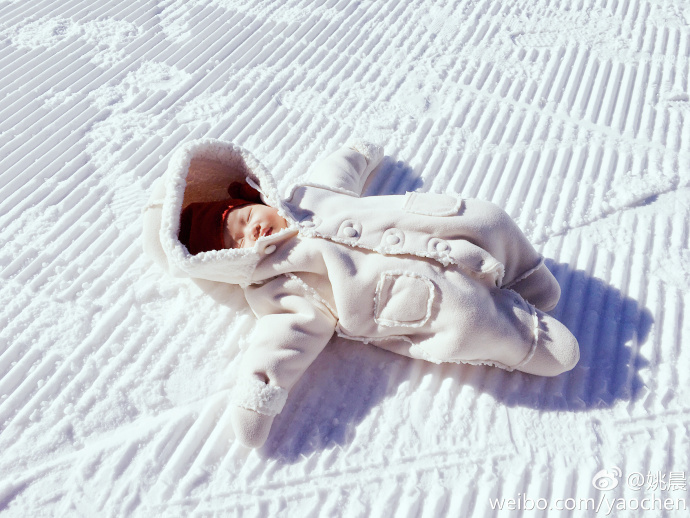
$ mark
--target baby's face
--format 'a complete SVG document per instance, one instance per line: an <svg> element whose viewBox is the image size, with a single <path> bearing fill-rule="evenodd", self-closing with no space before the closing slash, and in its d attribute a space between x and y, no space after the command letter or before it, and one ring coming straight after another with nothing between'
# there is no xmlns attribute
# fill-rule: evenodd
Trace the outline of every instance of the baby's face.
<svg viewBox="0 0 690 518"><path fill-rule="evenodd" d="M277 209L261 204L249 204L233 210L227 215L224 231L224 243L226 248L252 248L259 238L273 234L288 227L286 220L279 215Z"/></svg>

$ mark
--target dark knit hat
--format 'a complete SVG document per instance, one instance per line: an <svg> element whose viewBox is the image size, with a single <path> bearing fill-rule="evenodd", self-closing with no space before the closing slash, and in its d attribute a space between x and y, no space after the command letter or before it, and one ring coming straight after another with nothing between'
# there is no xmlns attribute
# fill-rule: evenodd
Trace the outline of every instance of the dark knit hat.
<svg viewBox="0 0 690 518"><path fill-rule="evenodd" d="M228 191L231 197L220 201L191 203L182 211L178 239L184 245L192 255L212 250L220 250L225 248L223 239L225 222L228 214L235 209L253 203L262 203L259 192L246 184L235 182L229 186Z"/></svg>

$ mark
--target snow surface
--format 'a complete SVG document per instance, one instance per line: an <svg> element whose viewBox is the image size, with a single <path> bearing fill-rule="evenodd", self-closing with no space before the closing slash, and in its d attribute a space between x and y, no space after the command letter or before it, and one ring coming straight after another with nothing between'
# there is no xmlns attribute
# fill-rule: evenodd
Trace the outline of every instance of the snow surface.
<svg viewBox="0 0 690 518"><path fill-rule="evenodd" d="M690 321L688 317L690 189L690 9L686 0L196 0L5 0L0 2L0 505L2 516L514 516L517 511L492 511L488 498L566 499L668 497L690 499L688 489L630 488L625 478L634 473L690 476ZM184 141L208 136L228 140L250 149L287 186L319 156L358 135L385 144L387 158L368 190L369 195L419 189L489 199L508 210L544 255L564 290L555 314L577 335L583 357L572 372L550 379L485 367L426 364L336 338L299 382L261 451L248 450L235 442L226 410L240 343L254 325L239 290L221 285L210 298L189 282L165 277L141 251L141 210L152 182L164 172L170 153ZM596 472L616 467L622 475L616 488L604 492L591 484ZM604 516L601 512L545 510L540 516ZM657 508L644 516L687 516ZM618 511L617 516L637 516L641 511Z"/></svg>

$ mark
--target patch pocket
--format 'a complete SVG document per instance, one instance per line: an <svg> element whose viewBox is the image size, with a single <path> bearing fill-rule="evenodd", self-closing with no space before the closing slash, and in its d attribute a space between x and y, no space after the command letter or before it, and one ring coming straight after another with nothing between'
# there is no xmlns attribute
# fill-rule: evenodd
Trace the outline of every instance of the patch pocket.
<svg viewBox="0 0 690 518"><path fill-rule="evenodd" d="M390 271L382 274L376 288L374 304L374 319L377 324L389 327L421 327L427 322L430 316L435 292L435 286L429 279L417 274L399 271Z"/></svg>
<svg viewBox="0 0 690 518"><path fill-rule="evenodd" d="M407 191L402 209L407 212L421 215L438 216L450 216L458 214L462 206L462 198L448 194L408 192Z"/></svg>

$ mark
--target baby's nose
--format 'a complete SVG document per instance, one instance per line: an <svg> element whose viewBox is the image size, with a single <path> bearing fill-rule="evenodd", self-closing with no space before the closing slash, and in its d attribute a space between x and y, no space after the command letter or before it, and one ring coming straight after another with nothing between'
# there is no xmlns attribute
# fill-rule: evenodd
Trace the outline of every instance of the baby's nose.
<svg viewBox="0 0 690 518"><path fill-rule="evenodd" d="M260 223L257 222L251 229L251 236L254 240L258 239L260 235L261 227Z"/></svg>

